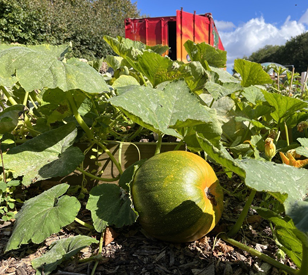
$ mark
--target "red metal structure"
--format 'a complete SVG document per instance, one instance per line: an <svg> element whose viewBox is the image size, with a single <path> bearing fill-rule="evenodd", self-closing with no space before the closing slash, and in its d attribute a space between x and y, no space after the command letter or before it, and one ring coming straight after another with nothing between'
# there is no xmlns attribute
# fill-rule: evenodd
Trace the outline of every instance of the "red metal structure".
<svg viewBox="0 0 308 275"><path fill-rule="evenodd" d="M223 46L213 19L211 13L197 15L195 11L193 14L185 12L181 9L176 11L176 16L157 17L149 18L141 18L137 19L129 18L125 20L125 37L135 41L141 41L147 45L152 46L159 44L170 46L170 50L164 54L168 55L171 59L185 62L189 61L187 53L183 45L188 40L194 41L196 43L204 42L219 49L224 50Z"/></svg>

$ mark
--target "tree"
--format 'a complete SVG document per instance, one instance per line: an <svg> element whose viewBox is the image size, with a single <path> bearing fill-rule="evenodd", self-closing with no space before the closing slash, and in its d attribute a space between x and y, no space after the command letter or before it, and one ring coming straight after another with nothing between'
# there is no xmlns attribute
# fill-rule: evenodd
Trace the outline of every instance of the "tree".
<svg viewBox="0 0 308 275"><path fill-rule="evenodd" d="M89 59L100 58L113 52L103 39L103 35L118 36L124 36L124 19L128 17L139 17L140 14L135 3L128 0L27 0L0 0L0 39L2 43L38 44L45 43L56 45L72 42L73 46L73 55L76 57L81 57Z"/></svg>
<svg viewBox="0 0 308 275"><path fill-rule="evenodd" d="M296 72L302 72L307 70L308 64L308 34L307 32L292 38L285 43L287 44L280 46L276 46L268 45L251 54L248 58L248 60L255 62L261 63L266 62L273 62L278 63L284 65L294 65Z"/></svg>

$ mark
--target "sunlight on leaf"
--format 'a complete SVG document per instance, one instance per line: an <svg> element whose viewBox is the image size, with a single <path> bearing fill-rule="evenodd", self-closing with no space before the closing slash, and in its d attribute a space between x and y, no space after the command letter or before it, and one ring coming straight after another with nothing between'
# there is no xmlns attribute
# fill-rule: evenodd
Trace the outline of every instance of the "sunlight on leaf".
<svg viewBox="0 0 308 275"><path fill-rule="evenodd" d="M15 222L13 232L6 246L5 251L19 248L21 244L26 244L31 241L34 243L38 244L42 242L53 233L58 233L61 228L73 222L80 208L80 202L74 197L70 197L66 195L62 196L70 186L67 184L59 184L35 197L32 198L26 201L19 212L17 213Z"/></svg>

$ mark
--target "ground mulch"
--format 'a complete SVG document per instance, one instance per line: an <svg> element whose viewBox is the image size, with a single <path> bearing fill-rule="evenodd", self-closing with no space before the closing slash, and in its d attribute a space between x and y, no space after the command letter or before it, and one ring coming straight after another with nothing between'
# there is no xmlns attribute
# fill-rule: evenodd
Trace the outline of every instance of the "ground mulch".
<svg viewBox="0 0 308 275"><path fill-rule="evenodd" d="M138 224L127 228L117 229L110 228L107 232L102 253L103 259L98 265L93 275L111 274L124 275L143 275L160 274L164 275L173 274L212 275L216 274L229 275L278 275L279 271L275 268L242 250L233 247L219 238L219 232L226 231L236 220L244 205L245 194L235 192L244 188L239 188L240 180L235 176L231 179L222 174L219 178L221 184L225 189L225 208L223 216L215 229L202 239L189 243L176 244L151 239L144 234ZM48 238L43 244L37 245L33 244L23 245L20 249L3 253L6 244L12 232L14 221L0 223L0 274L19 275L29 275L36 274L30 262L44 253L52 242L61 238L66 238L73 235L82 234L95 237L95 232L90 232L74 223ZM269 224L258 216L256 212L251 209L248 217L235 239L277 259L278 248L272 238L272 234ZM84 249L69 261L63 262L53 274L64 275L92 275L94 263L85 260L98 251L97 245L93 245ZM293 267L295 266L286 258L280 261ZM262 193L255 198L254 204L262 200ZM85 219L90 213L83 212Z"/></svg>

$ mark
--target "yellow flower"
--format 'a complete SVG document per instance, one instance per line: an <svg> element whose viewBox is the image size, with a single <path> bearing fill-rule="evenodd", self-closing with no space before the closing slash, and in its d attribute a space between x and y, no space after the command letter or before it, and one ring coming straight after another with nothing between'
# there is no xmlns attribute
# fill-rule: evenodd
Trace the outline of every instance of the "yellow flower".
<svg viewBox="0 0 308 275"><path fill-rule="evenodd" d="M272 138L268 137L265 141L265 153L266 157L270 160L275 156L276 152L276 147L274 143Z"/></svg>
<svg viewBox="0 0 308 275"><path fill-rule="evenodd" d="M283 163L285 164L299 168L300 168L308 164L308 159L302 160L296 160L292 151L288 151L286 154L286 156L284 153L280 152L279 153ZM296 157L300 156L296 154Z"/></svg>

